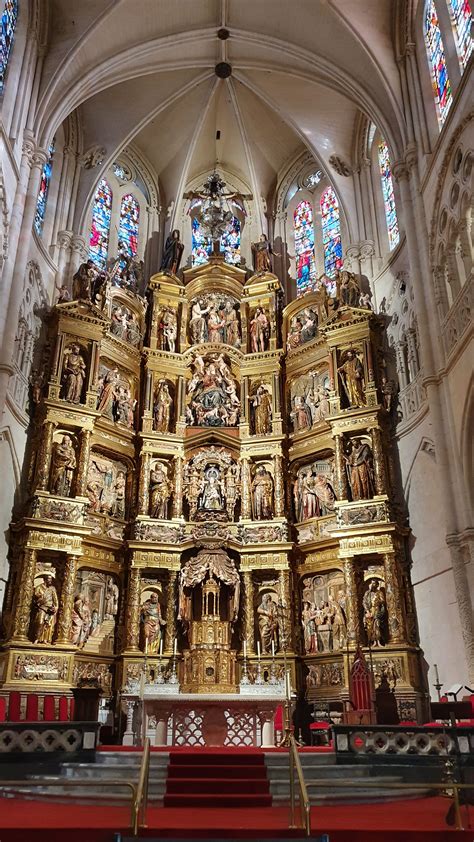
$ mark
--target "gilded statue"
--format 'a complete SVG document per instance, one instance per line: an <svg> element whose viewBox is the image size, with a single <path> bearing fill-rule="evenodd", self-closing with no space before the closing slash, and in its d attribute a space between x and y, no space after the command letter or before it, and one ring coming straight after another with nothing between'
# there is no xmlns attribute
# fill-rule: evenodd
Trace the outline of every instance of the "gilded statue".
<svg viewBox="0 0 474 842"><path fill-rule="evenodd" d="M99 390L97 406L97 410L111 420L114 420L114 410L118 391L119 375L118 369L116 367L107 372L99 381Z"/></svg>
<svg viewBox="0 0 474 842"><path fill-rule="evenodd" d="M251 405L253 412L253 427L255 435L265 435L271 433L272 427L271 418L272 420L272 398L267 386L260 384L257 389L255 395L251 400Z"/></svg>
<svg viewBox="0 0 474 842"><path fill-rule="evenodd" d="M240 495L240 484L239 479L240 477L239 464L232 463L227 469L225 475L225 488L226 508L228 516L230 520L234 520L234 513L237 500Z"/></svg>
<svg viewBox="0 0 474 842"><path fill-rule="evenodd" d="M252 498L253 520L265 520L272 519L273 515L273 497L274 485L271 473L261 464L257 469L252 484Z"/></svg>
<svg viewBox="0 0 474 842"><path fill-rule="evenodd" d="M115 482L113 487L112 500L111 515L118 518L125 519L126 482L126 477L125 472L118 470Z"/></svg>
<svg viewBox="0 0 474 842"><path fill-rule="evenodd" d="M175 275L178 272L184 248L183 244L180 240L180 232L178 229L174 229L168 236L166 240L160 267L160 272L164 272Z"/></svg>
<svg viewBox="0 0 474 842"><path fill-rule="evenodd" d="M176 349L177 329L178 324L176 310L171 307L165 307L158 317L158 346L161 350L165 350L170 352L175 353Z"/></svg>
<svg viewBox="0 0 474 842"><path fill-rule="evenodd" d="M373 464L373 455L372 450L369 445L358 438L354 438L349 441L347 451L344 457L347 465L348 477L352 498L354 501L372 498L375 492L375 488Z"/></svg>
<svg viewBox="0 0 474 842"><path fill-rule="evenodd" d="M250 338L251 352L254 353L263 352L269 349L270 327L270 323L266 314L262 307L257 307L253 316L250 321Z"/></svg>
<svg viewBox="0 0 474 842"><path fill-rule="evenodd" d="M190 511L190 520L194 519L197 511L198 501L201 489L201 478L200 473L196 465L192 462L187 464L185 471L184 482L186 494L186 499L188 500Z"/></svg>
<svg viewBox="0 0 474 842"><path fill-rule="evenodd" d="M165 519L168 517L168 505L172 490L172 486L163 467L159 463L150 471L150 517Z"/></svg>
<svg viewBox="0 0 474 842"><path fill-rule="evenodd" d="M367 636L368 644L377 647L385 644L385 625L387 609L384 590L377 579L372 579L363 597L363 621Z"/></svg>
<svg viewBox="0 0 474 842"><path fill-rule="evenodd" d="M198 509L210 512L215 511L223 511L225 507L225 491L224 486L219 469L215 466L209 466L204 472L198 499Z"/></svg>
<svg viewBox="0 0 474 842"><path fill-rule="evenodd" d="M159 382L153 409L153 429L157 432L165 433L170 431L171 416L173 404L173 400L170 393L169 386L166 380L162 379Z"/></svg>
<svg viewBox="0 0 474 842"><path fill-rule="evenodd" d="M258 242L251 244L255 274L262 274L272 271L272 255L280 257L280 253L274 252L266 234L262 233Z"/></svg>
<svg viewBox="0 0 474 842"><path fill-rule="evenodd" d="M43 574L43 582L35 588L33 600L33 621L32 626L33 642L38 643L51 644L53 636L59 604L53 576L50 574Z"/></svg>
<svg viewBox="0 0 474 842"><path fill-rule="evenodd" d="M298 522L309 518L323 516L334 512L336 498L333 487L325 476L310 468L308 471L300 471L294 483L293 491L294 497L296 518Z"/></svg>
<svg viewBox="0 0 474 842"><path fill-rule="evenodd" d="M364 374L364 369L362 363L354 350L350 349L346 353L346 358L344 363L337 369L342 381L344 392L351 407L361 407L366 405Z"/></svg>
<svg viewBox="0 0 474 842"><path fill-rule="evenodd" d="M86 364L84 358L80 352L80 346L74 343L68 351L67 349L64 359L63 375L64 389L64 400L74 403L80 403L82 395L84 382L86 374Z"/></svg>
<svg viewBox="0 0 474 842"><path fill-rule="evenodd" d="M147 654L156 654L159 652L161 639L163 634L163 628L167 622L162 618L160 602L156 592L152 592L149 598L142 604L140 621L141 627L141 649Z"/></svg>
<svg viewBox="0 0 474 842"><path fill-rule="evenodd" d="M104 616L104 620L113 619L118 613L119 591L119 587L112 577L108 577L105 597Z"/></svg>
<svg viewBox="0 0 474 842"><path fill-rule="evenodd" d="M53 449L51 475L51 489L52 493L66 497L70 496L72 481L76 464L76 456L70 435L63 435L61 442L54 442Z"/></svg>
<svg viewBox="0 0 474 842"><path fill-rule="evenodd" d="M276 650L278 647L278 630L279 626L278 615L278 608L270 593L263 593L261 602L257 609L257 614L262 653L267 654L272 652L272 641Z"/></svg>

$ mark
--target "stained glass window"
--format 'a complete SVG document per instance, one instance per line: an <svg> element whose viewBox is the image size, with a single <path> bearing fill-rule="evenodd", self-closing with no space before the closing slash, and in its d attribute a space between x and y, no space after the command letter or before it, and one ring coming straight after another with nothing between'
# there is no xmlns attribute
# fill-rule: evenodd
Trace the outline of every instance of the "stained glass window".
<svg viewBox="0 0 474 842"><path fill-rule="evenodd" d="M194 216L192 219L192 253L194 266L201 265L207 262L212 252L212 241L210 237L205 234L198 217ZM220 246L220 251L224 253L225 262L231 264L238 264L240 260L241 224L239 219L233 216L232 227L221 237Z"/></svg>
<svg viewBox="0 0 474 842"><path fill-rule="evenodd" d="M3 93L4 84L7 67L12 45L14 33L18 15L18 4L17 0L5 0L1 20L1 36L0 59L0 94Z"/></svg>
<svg viewBox="0 0 474 842"><path fill-rule="evenodd" d="M239 219L233 216L232 226L222 237L220 243L220 251L224 253L225 262L229 264L238 264L240 261L240 251L241 225Z"/></svg>
<svg viewBox="0 0 474 842"><path fill-rule="evenodd" d="M320 202L323 237L324 263L326 275L330 278L334 278L341 267L343 263L340 223L340 213L338 201L335 193L331 185L323 192Z"/></svg>
<svg viewBox="0 0 474 842"><path fill-rule="evenodd" d="M55 141L54 138L48 149L48 157L43 167L42 172L34 220L34 227L37 234L41 236L43 229L47 200L52 172L54 152L55 150Z"/></svg>
<svg viewBox="0 0 474 842"><path fill-rule="evenodd" d="M131 256L136 254L138 249L139 220L140 210L139 203L132 194L127 194L122 199L120 211L118 239L127 255Z"/></svg>
<svg viewBox="0 0 474 842"><path fill-rule="evenodd" d="M302 200L295 209L294 216L294 234L295 240L296 274L297 295L299 296L313 289L317 278L314 249L315 240L314 235L313 213L311 203L306 200Z"/></svg>
<svg viewBox="0 0 474 842"><path fill-rule="evenodd" d="M104 268L107 260L109 243L112 200L112 192L108 183L104 178L99 183L94 197L93 204L91 229L89 243L89 258L93 260L97 267Z"/></svg>
<svg viewBox="0 0 474 842"><path fill-rule="evenodd" d="M433 0L429 0L426 7L424 25L424 34L431 74L435 101L437 106L439 123L442 125L452 104L452 93L447 68L445 53L435 5Z"/></svg>
<svg viewBox="0 0 474 842"><path fill-rule="evenodd" d="M378 145L378 158L380 171L385 214L387 227L389 244L390 250L394 250L400 239L398 222L396 209L389 151L385 141L381 139Z"/></svg>
<svg viewBox="0 0 474 842"><path fill-rule="evenodd" d="M450 11L458 56L461 68L461 72L463 72L469 60L473 47L473 41L471 36L472 14L471 3L467 0L448 0L448 6Z"/></svg>
<svg viewBox="0 0 474 842"><path fill-rule="evenodd" d="M204 232L198 217L192 217L192 251L193 265L197 266L207 262L212 250L212 244L211 240Z"/></svg>

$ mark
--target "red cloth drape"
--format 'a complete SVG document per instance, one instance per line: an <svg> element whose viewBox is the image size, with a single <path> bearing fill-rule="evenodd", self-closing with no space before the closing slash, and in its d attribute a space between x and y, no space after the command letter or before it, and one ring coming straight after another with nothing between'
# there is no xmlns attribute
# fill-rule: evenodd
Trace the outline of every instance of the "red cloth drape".
<svg viewBox="0 0 474 842"><path fill-rule="evenodd" d="M43 716L43 720L48 721L55 721L56 717L55 708L55 697L51 695L46 695L44 698Z"/></svg>
<svg viewBox="0 0 474 842"><path fill-rule="evenodd" d="M19 722L21 718L21 695L19 691L12 691L9 695L8 721L15 722Z"/></svg>
<svg viewBox="0 0 474 842"><path fill-rule="evenodd" d="M26 721L31 722L37 722L39 717L38 714L39 706L38 702L39 702L37 694L28 694L27 698L26 711Z"/></svg>

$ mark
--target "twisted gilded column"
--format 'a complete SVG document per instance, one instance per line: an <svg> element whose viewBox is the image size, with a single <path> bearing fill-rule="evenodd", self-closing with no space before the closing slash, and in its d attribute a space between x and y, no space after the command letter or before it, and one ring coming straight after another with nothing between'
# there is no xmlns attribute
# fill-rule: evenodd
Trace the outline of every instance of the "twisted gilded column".
<svg viewBox="0 0 474 842"><path fill-rule="evenodd" d="M337 500L348 500L348 483L344 457L343 454L343 438L341 434L337 434L334 436L335 444L335 470L336 474L337 496Z"/></svg>
<svg viewBox="0 0 474 842"><path fill-rule="evenodd" d="M278 575L279 581L279 594L282 605L282 618L280 630L280 649L293 649L292 634L292 622L290 580L290 570L280 570Z"/></svg>
<svg viewBox="0 0 474 842"><path fill-rule="evenodd" d="M381 495L386 493L386 486L385 465L382 441L381 431L379 427L374 427L371 431L372 446L374 461L375 487L376 494Z"/></svg>
<svg viewBox="0 0 474 842"><path fill-rule="evenodd" d="M246 519L250 519L252 515L251 512L251 488L250 471L249 458L243 457L241 461L241 506L242 518Z"/></svg>
<svg viewBox="0 0 474 842"><path fill-rule="evenodd" d="M346 601L345 607L347 624L347 634L349 643L357 643L359 638L359 615L357 593L357 587L355 571L355 563L353 558L346 558L344 561L344 577Z"/></svg>
<svg viewBox="0 0 474 842"><path fill-rule="evenodd" d="M55 423L51 421L46 421L43 427L40 453L38 459L36 474L36 488L33 490L48 490L48 485L51 466L53 438Z"/></svg>
<svg viewBox="0 0 474 842"><path fill-rule="evenodd" d="M254 615L254 589L252 575L252 571L244 571L242 575L243 577L243 634L246 641L248 654L255 654L255 638Z"/></svg>
<svg viewBox="0 0 474 842"><path fill-rule="evenodd" d="M85 429L81 431L80 440L80 446L76 482L76 496L86 497L87 479L91 446L92 430Z"/></svg>
<svg viewBox="0 0 474 842"><path fill-rule="evenodd" d="M274 457L274 469L275 491L275 517L283 517L285 513L285 496L283 479L282 460L281 455L277 454Z"/></svg>
<svg viewBox="0 0 474 842"><path fill-rule="evenodd" d="M35 549L27 548L24 551L20 578L17 587L14 622L13 627L13 639L19 641L28 641L28 632L30 621L31 606L33 597L37 552Z"/></svg>
<svg viewBox="0 0 474 842"><path fill-rule="evenodd" d="M126 651L136 652L139 651L139 633L140 611L140 596L141 574L140 569L136 568L131 568L129 574L126 608L125 613L125 645Z"/></svg>
<svg viewBox="0 0 474 842"><path fill-rule="evenodd" d="M178 518L182 516L183 506L183 457L178 455L179 456L175 456L174 465L174 489L172 507L172 518Z"/></svg>
<svg viewBox="0 0 474 842"><path fill-rule="evenodd" d="M56 635L56 642L62 644L69 644L71 636L72 616L74 597L75 582L76 578L78 561L77 556L68 554L66 557L63 580L59 604L57 630Z"/></svg>
<svg viewBox="0 0 474 842"><path fill-rule="evenodd" d="M406 641L406 626L405 617L403 609L403 596L401 592L398 567L396 557L394 553L388 553L384 555L384 572L388 618L389 634L391 643L400 643Z"/></svg>
<svg viewBox="0 0 474 842"><path fill-rule="evenodd" d="M176 630L177 602L176 588L177 576L177 571L173 570L169 572L167 596L166 619L166 651L173 651L174 641L177 635Z"/></svg>
<svg viewBox="0 0 474 842"><path fill-rule="evenodd" d="M149 496L151 455L148 451L141 454L139 482L138 499L138 515L147 515L149 512Z"/></svg>

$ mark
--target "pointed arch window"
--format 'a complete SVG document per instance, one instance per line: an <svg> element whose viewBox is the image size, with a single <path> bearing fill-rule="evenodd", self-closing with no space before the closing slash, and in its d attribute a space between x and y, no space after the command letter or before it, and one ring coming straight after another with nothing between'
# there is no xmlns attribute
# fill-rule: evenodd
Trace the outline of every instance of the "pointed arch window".
<svg viewBox="0 0 474 842"><path fill-rule="evenodd" d="M6 72L13 42L14 33L18 16L18 4L17 0L6 0L3 4L3 10L1 20L1 34L0 38L1 42L0 51L0 94L4 93L3 92Z"/></svg>
<svg viewBox="0 0 474 842"><path fill-rule="evenodd" d="M388 235L389 247L391 251L398 245L400 237L393 185L390 156L388 147L384 139L381 139L378 145L378 159L380 172L386 222Z"/></svg>
<svg viewBox="0 0 474 842"><path fill-rule="evenodd" d="M48 156L42 170L40 185L34 219L34 228L38 236L42 235L46 210L47 201L53 166L53 160L55 149L55 140L54 138L48 149Z"/></svg>
<svg viewBox="0 0 474 842"><path fill-rule="evenodd" d="M98 186L93 200L92 219L89 243L89 256L98 268L104 269L107 261L110 233L112 198L112 192L108 183L105 179L101 179Z"/></svg>
<svg viewBox="0 0 474 842"><path fill-rule="evenodd" d="M201 224L197 216L192 217L192 261L194 266L201 265L207 263L212 250L212 244L211 239L207 236L205 234Z"/></svg>
<svg viewBox="0 0 474 842"><path fill-rule="evenodd" d="M452 104L452 92L448 72L443 42L434 0L428 0L425 11L424 26L424 35L432 81L435 101L437 108L439 122L442 126Z"/></svg>
<svg viewBox="0 0 474 842"><path fill-rule="evenodd" d="M462 74L466 67L473 49L473 40L471 36L472 16L472 7L469 0L447 0L453 28L457 52Z"/></svg>
<svg viewBox="0 0 474 842"><path fill-rule="evenodd" d="M312 207L310 202L306 200L302 200L295 209L294 216L294 234L295 240L296 274L297 296L300 296L313 289L317 278L314 249L315 239Z"/></svg>
<svg viewBox="0 0 474 842"><path fill-rule="evenodd" d="M240 261L241 224L238 218L234 216L232 220L232 226L222 235L220 243L220 251L224 253L225 262L232 265L237 265Z"/></svg>
<svg viewBox="0 0 474 842"><path fill-rule="evenodd" d="M140 207L138 202L133 195L129 193L122 197L120 212L118 238L126 254L130 256L137 255L138 246Z"/></svg>
<svg viewBox="0 0 474 842"><path fill-rule="evenodd" d="M334 278L341 267L343 263L340 221L340 211L337 197L332 187L330 185L322 194L320 202L323 242L325 274L330 278Z"/></svg>

